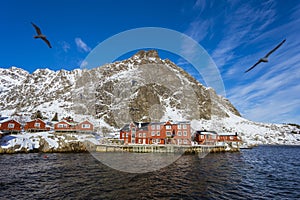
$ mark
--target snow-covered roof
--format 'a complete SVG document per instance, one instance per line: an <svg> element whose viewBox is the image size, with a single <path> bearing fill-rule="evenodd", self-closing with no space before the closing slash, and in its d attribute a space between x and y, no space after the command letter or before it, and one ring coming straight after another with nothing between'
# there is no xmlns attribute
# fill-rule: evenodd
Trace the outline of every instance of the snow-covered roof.
<svg viewBox="0 0 300 200"><path fill-rule="evenodd" d="M225 136L235 136L236 134L237 133L225 132L222 132L218 133L218 135Z"/></svg>
<svg viewBox="0 0 300 200"><path fill-rule="evenodd" d="M208 135L211 134L209 135L215 134L219 134L215 131L211 131L203 130L197 130L196 133L203 135Z"/></svg>
<svg viewBox="0 0 300 200"><path fill-rule="evenodd" d="M6 119L1 121L0 122L1 124L9 121L13 121L19 124L21 124L19 122L13 119L9 118Z"/></svg>
<svg viewBox="0 0 300 200"><path fill-rule="evenodd" d="M10 118L6 117L0 117L0 123L2 123L8 120Z"/></svg>

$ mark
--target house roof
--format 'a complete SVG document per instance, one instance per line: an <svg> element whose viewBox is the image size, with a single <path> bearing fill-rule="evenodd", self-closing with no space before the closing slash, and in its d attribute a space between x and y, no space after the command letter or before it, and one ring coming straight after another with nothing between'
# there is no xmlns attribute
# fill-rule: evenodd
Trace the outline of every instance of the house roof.
<svg viewBox="0 0 300 200"><path fill-rule="evenodd" d="M176 121L171 124L190 124L190 121Z"/></svg>
<svg viewBox="0 0 300 200"><path fill-rule="evenodd" d="M202 135L212 134L216 134L217 136L217 132L215 131L199 130L198 130L194 133Z"/></svg>
<svg viewBox="0 0 300 200"><path fill-rule="evenodd" d="M39 121L40 121L44 123L45 123L42 119L38 118L35 119L27 122L26 123L34 122Z"/></svg>
<svg viewBox="0 0 300 200"><path fill-rule="evenodd" d="M7 117L0 117L0 123L3 123L1 122L5 120L9 118Z"/></svg>
<svg viewBox="0 0 300 200"><path fill-rule="evenodd" d="M1 124L9 121L13 121L19 124L21 124L19 122L13 119L9 118L7 119L6 119L2 121L0 121Z"/></svg>
<svg viewBox="0 0 300 200"><path fill-rule="evenodd" d="M139 130L143 130L147 131L148 129L148 127L149 123L137 122L133 122L134 124L138 129ZM125 124L121 129L121 131L129 131L130 129L130 124L132 123L127 123L129 124Z"/></svg>
<svg viewBox="0 0 300 200"><path fill-rule="evenodd" d="M234 133L227 132L223 132L221 133L217 133L221 136L235 136L238 134Z"/></svg>

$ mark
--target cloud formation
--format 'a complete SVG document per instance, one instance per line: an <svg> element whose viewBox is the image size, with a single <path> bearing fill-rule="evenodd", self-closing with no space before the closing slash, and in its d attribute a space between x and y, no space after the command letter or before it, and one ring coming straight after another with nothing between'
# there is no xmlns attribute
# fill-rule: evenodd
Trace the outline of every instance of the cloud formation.
<svg viewBox="0 0 300 200"><path fill-rule="evenodd" d="M67 53L71 48L70 44L65 41L64 41L60 42L60 43L62 47L63 51Z"/></svg>
<svg viewBox="0 0 300 200"><path fill-rule="evenodd" d="M255 121L281 123L285 122L300 123L299 119L300 107L300 88L298 84L300 76L300 51L299 47L300 43L298 36L300 29L298 25L300 22L300 3L296 3L287 15L282 16L281 9L286 9L279 6L276 1L268 1L260 2L260 6L254 5L254 2L235 1L223 2L222 6L219 2L214 2L214 5L208 5L204 2L199 0L195 4L193 9L199 9L199 14L190 24L185 33L192 37L200 43L207 44L208 50L218 67L222 75L226 88L227 97L237 108L245 118ZM285 38L288 40L279 50L270 56L268 63L262 63L254 70L244 75L244 71L252 65ZM186 45L185 52L189 54L194 52ZM212 14L209 9L214 9Z"/></svg>
<svg viewBox="0 0 300 200"><path fill-rule="evenodd" d="M91 48L80 38L75 38L75 42L77 46L77 48L81 51L86 52L90 52L91 50Z"/></svg>

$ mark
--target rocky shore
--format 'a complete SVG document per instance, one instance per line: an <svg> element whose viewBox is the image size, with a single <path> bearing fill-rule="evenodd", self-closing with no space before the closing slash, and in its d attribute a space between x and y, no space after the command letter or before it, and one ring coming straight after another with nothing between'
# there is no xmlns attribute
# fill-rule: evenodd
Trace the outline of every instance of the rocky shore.
<svg viewBox="0 0 300 200"><path fill-rule="evenodd" d="M0 139L0 154L27 153L35 152L48 153L57 153L78 152L83 152L94 151L98 142L93 135L85 134L61 134L61 135L44 132L42 133L30 133L14 135L6 135Z"/></svg>

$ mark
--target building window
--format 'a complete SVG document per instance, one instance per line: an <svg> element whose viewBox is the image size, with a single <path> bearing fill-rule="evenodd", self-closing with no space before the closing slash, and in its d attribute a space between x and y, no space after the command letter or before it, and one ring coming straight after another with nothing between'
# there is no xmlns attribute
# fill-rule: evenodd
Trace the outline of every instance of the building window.
<svg viewBox="0 0 300 200"><path fill-rule="evenodd" d="M132 133L132 138L135 138L135 133Z"/></svg>
<svg viewBox="0 0 300 200"><path fill-rule="evenodd" d="M178 139L178 144L181 144L182 143L181 139Z"/></svg>
<svg viewBox="0 0 300 200"><path fill-rule="evenodd" d="M168 130L171 129L171 125L166 125L166 129Z"/></svg>
<svg viewBox="0 0 300 200"><path fill-rule="evenodd" d="M143 137L146 138L146 133L143 133Z"/></svg>
<svg viewBox="0 0 300 200"><path fill-rule="evenodd" d="M183 124L183 129L187 129L187 125L185 124Z"/></svg>
<svg viewBox="0 0 300 200"><path fill-rule="evenodd" d="M58 128L67 128L67 124L58 124Z"/></svg>
<svg viewBox="0 0 300 200"><path fill-rule="evenodd" d="M160 132L158 130L157 132L157 136L160 136Z"/></svg>
<svg viewBox="0 0 300 200"><path fill-rule="evenodd" d="M139 133L139 137L142 137L142 133Z"/></svg>
<svg viewBox="0 0 300 200"><path fill-rule="evenodd" d="M159 143L161 142L160 139L156 139L156 142Z"/></svg>
<svg viewBox="0 0 300 200"><path fill-rule="evenodd" d="M169 131L167 131L166 134L167 136L171 136L171 132Z"/></svg>
<svg viewBox="0 0 300 200"><path fill-rule="evenodd" d="M134 127L131 129L132 133L136 133L136 128Z"/></svg>
<svg viewBox="0 0 300 200"><path fill-rule="evenodd" d="M154 130L155 129L155 125L151 125L151 129Z"/></svg>
<svg viewBox="0 0 300 200"><path fill-rule="evenodd" d="M178 129L181 129L181 124L176 125L178 126Z"/></svg>
<svg viewBox="0 0 300 200"><path fill-rule="evenodd" d="M187 140L185 138L183 142L185 143L183 144L187 144Z"/></svg>
<svg viewBox="0 0 300 200"><path fill-rule="evenodd" d="M142 143L142 139L139 139L138 142L140 145Z"/></svg>
<svg viewBox="0 0 300 200"><path fill-rule="evenodd" d="M15 124L13 123L9 123L8 126L8 128L14 128Z"/></svg>
<svg viewBox="0 0 300 200"><path fill-rule="evenodd" d="M158 130L160 130L160 125L157 125L156 128Z"/></svg>
<svg viewBox="0 0 300 200"><path fill-rule="evenodd" d="M82 128L84 129L85 128L90 128L90 124L82 124Z"/></svg>
<svg viewBox="0 0 300 200"><path fill-rule="evenodd" d="M183 134L183 136L187 136L187 131L184 131Z"/></svg>
<svg viewBox="0 0 300 200"><path fill-rule="evenodd" d="M155 136L155 132L153 130L151 133L151 136Z"/></svg>
<svg viewBox="0 0 300 200"><path fill-rule="evenodd" d="M40 123L36 123L35 122L34 127L39 128L40 128Z"/></svg>
<svg viewBox="0 0 300 200"><path fill-rule="evenodd" d="M182 136L182 132L180 131L179 130L177 134L179 135L177 136Z"/></svg>
<svg viewBox="0 0 300 200"><path fill-rule="evenodd" d="M133 145L135 143L135 139L132 139L131 142Z"/></svg>

